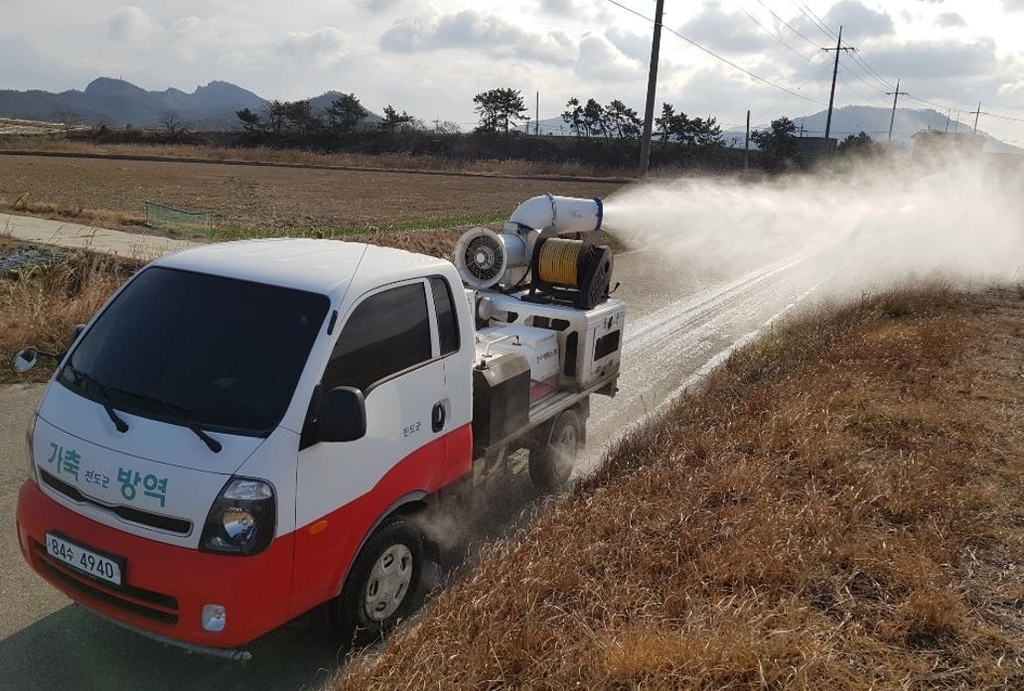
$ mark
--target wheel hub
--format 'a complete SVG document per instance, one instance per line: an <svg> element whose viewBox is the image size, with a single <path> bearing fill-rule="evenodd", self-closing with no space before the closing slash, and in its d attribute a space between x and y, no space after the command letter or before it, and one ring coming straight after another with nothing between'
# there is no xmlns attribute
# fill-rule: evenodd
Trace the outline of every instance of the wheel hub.
<svg viewBox="0 0 1024 691"><path fill-rule="evenodd" d="M377 560L370 574L365 590L364 607L367 617L374 621L383 621L394 614L407 596L413 575L414 564L413 555L405 544L394 544L383 552Z"/></svg>

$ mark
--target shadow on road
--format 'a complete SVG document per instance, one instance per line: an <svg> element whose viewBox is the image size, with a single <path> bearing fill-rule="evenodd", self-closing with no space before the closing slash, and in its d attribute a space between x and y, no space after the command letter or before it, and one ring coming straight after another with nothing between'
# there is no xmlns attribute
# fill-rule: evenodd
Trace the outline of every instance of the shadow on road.
<svg viewBox="0 0 1024 691"><path fill-rule="evenodd" d="M314 611L264 636L248 648L254 659L243 663L191 653L176 647L152 641L109 622L77 605L70 605L0 641L0 688L25 691L49 689L148 689L153 690L244 689L320 689L337 671L343 654L338 639L329 629L319 611Z"/></svg>

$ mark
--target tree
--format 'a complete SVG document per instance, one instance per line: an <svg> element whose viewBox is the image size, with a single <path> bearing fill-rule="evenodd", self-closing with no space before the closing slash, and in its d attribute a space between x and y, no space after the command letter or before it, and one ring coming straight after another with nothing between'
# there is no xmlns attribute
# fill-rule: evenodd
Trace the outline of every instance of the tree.
<svg viewBox="0 0 1024 691"><path fill-rule="evenodd" d="M691 145L694 141L692 123L684 112L676 113L671 103L663 103L662 115L654 120L661 140L662 141L674 141Z"/></svg>
<svg viewBox="0 0 1024 691"><path fill-rule="evenodd" d="M313 113L311 104L309 100L301 100L297 101L284 103L283 116L288 129L296 133L301 136L309 133L317 128L319 124L318 119Z"/></svg>
<svg viewBox="0 0 1024 691"><path fill-rule="evenodd" d="M274 100L264 105L264 113L266 117L267 128L272 136L276 138L281 136L285 126L287 107L285 103L278 100Z"/></svg>
<svg viewBox="0 0 1024 691"><path fill-rule="evenodd" d="M723 143L723 139L720 126L717 125L716 119L710 116L705 119L698 117L689 121L688 125L689 143L699 147L718 146Z"/></svg>
<svg viewBox="0 0 1024 691"><path fill-rule="evenodd" d="M765 158L767 168L772 171L778 171L781 167L800 160L799 149L796 136L796 125L787 117L783 116L771 122L770 130L759 130L752 132L750 138L762 152Z"/></svg>
<svg viewBox="0 0 1024 691"><path fill-rule="evenodd" d="M583 108L577 98L573 97L566 102L566 109L561 116L563 121L567 124L572 132L578 137L583 137L585 130L583 123Z"/></svg>
<svg viewBox="0 0 1024 691"><path fill-rule="evenodd" d="M350 135L361 119L368 115L368 111L362 106L359 100L354 93L338 95L325 109L328 127L333 133L343 136Z"/></svg>
<svg viewBox="0 0 1024 691"><path fill-rule="evenodd" d="M594 99L590 98L583 108L583 123L588 135L592 136L604 134L605 112L604 107Z"/></svg>
<svg viewBox="0 0 1024 691"><path fill-rule="evenodd" d="M642 124L635 110L627 107L621 100L616 99L611 101L605 109L604 131L610 136L613 132L618 138L639 138Z"/></svg>
<svg viewBox="0 0 1024 691"><path fill-rule="evenodd" d="M159 115L158 122L166 134L172 139L176 139L183 136L188 133L188 125L176 111L168 110Z"/></svg>
<svg viewBox="0 0 1024 691"><path fill-rule="evenodd" d="M394 132L398 130L404 130L410 128L416 119L403 110L400 114L389 104L383 108L384 119L379 123L379 127L386 132Z"/></svg>
<svg viewBox="0 0 1024 691"><path fill-rule="evenodd" d="M520 120L527 111L520 91L509 88L498 88L476 94L473 100L476 105L475 109L480 117L477 132L496 133L501 131L508 135L510 127L515 125L515 121Z"/></svg>
<svg viewBox="0 0 1024 691"><path fill-rule="evenodd" d="M235 112L242 124L242 129L245 134L250 135L255 135L263 132L263 123L259 115L247 108Z"/></svg>
<svg viewBox="0 0 1024 691"><path fill-rule="evenodd" d="M837 145L837 155L850 156L869 156L875 153L875 142L872 137L862 130L858 135L849 135Z"/></svg>

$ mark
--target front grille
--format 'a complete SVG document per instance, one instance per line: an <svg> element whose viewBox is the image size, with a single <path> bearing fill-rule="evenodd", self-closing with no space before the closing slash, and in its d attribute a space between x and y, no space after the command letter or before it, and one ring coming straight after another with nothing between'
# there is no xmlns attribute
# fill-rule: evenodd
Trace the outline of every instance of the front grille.
<svg viewBox="0 0 1024 691"><path fill-rule="evenodd" d="M122 505L110 505L100 502L85 495L75 487L40 469L41 478L46 485L74 501L89 504L110 512L127 521L182 535L189 535L192 530L192 521L166 516Z"/></svg>
<svg viewBox="0 0 1024 691"><path fill-rule="evenodd" d="M178 623L178 599L172 596L128 585L118 587L112 584L108 585L79 574L62 563L47 554L43 545L33 541L33 548L43 571L57 581L73 590L86 598L156 622L173 625Z"/></svg>

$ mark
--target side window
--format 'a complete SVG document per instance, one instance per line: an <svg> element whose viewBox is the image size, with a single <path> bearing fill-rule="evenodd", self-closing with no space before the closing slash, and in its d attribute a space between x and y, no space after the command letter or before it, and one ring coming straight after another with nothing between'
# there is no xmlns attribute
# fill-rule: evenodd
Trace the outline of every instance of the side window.
<svg viewBox="0 0 1024 691"><path fill-rule="evenodd" d="M355 308L341 332L322 380L325 390L340 386L351 386L365 391L373 384L396 373L431 359L431 338L425 290L422 282L387 290L367 298Z"/></svg>
<svg viewBox="0 0 1024 691"><path fill-rule="evenodd" d="M457 351L460 343L457 319L453 297L448 282L441 277L432 277L430 281L439 333L440 355L444 356Z"/></svg>

